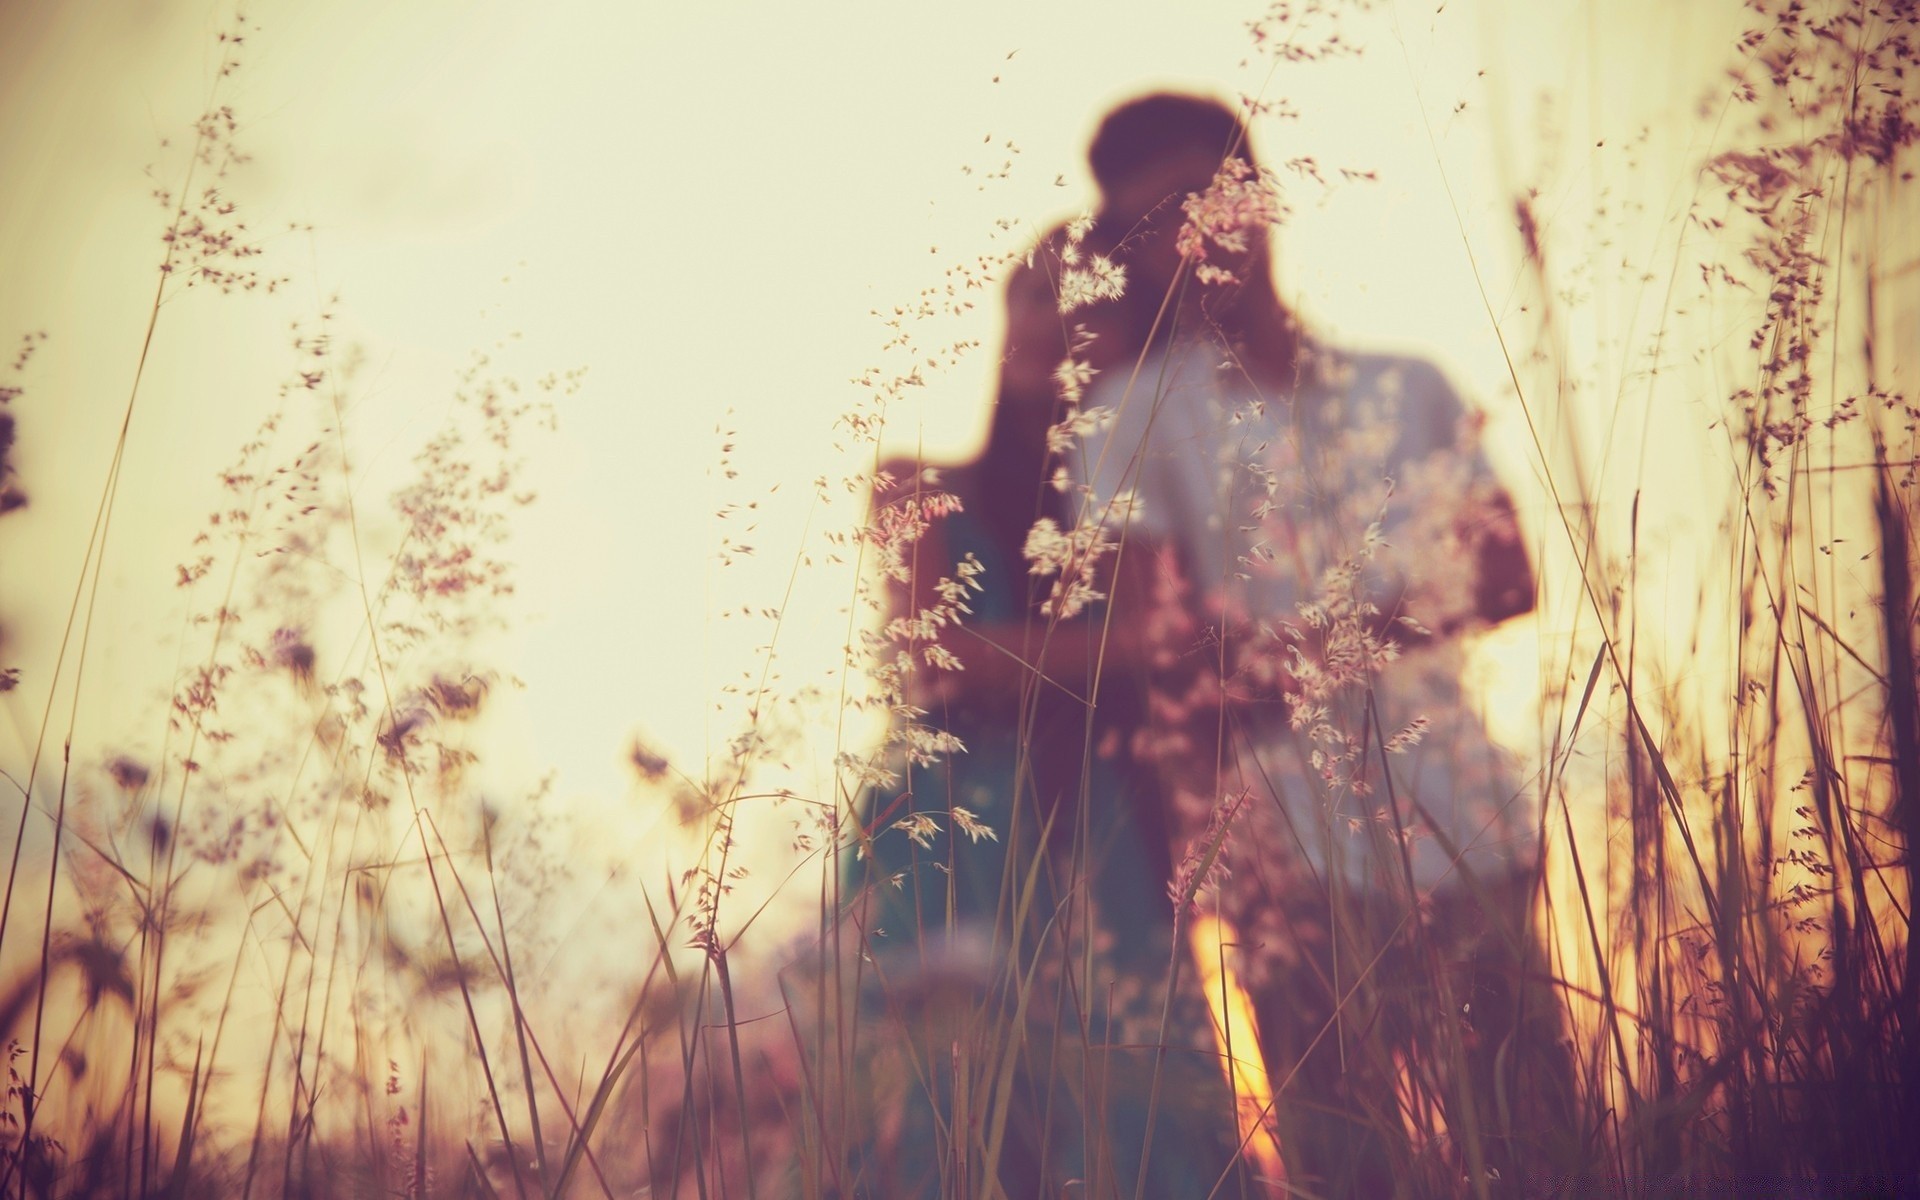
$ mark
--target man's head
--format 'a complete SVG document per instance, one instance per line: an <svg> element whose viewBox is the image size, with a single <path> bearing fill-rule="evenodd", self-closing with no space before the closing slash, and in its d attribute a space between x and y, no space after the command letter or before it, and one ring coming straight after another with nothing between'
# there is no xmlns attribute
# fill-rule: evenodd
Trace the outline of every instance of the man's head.
<svg viewBox="0 0 1920 1200"><path fill-rule="evenodd" d="M1233 110L1210 98L1170 93L1157 93L1124 103L1105 117L1089 149L1089 163L1102 194L1104 211L1117 219L1137 220L1171 199L1174 212L1187 193L1204 191L1228 153L1254 163L1244 124Z"/></svg>

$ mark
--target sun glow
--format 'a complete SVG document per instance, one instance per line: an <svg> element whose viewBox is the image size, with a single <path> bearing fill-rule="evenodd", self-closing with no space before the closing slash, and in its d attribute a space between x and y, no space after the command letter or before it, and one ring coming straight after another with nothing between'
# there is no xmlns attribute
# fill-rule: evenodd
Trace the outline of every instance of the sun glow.
<svg viewBox="0 0 1920 1200"><path fill-rule="evenodd" d="M1476 673L1463 689L1531 777L1511 796L1545 831L1536 919L1586 1107L1566 1153L1624 1192L1670 1192L1734 1151L1876 1152L1885 1043L1911 993L1912 821L1920 746L1900 657L1910 666L1918 239L1911 212L1912 45L1886 39L1907 84L1834 91L1911 5L1490 0L1354 4L1351 48L1307 64L1273 30L1340 3L1068 4L872 5L838 23L811 6L485 1L97 5L0 4L0 824L16 837L0 926L0 1031L19 1074L0 1110L0 1200L48 1136L122 1147L143 1174L193 1127L295 1183L305 1150L368 1146L367 1176L398 1195L437 1169L561 1192L607 1161L625 1191L736 1185L748 1160L844 1195L863 1104L896 1133L912 1099L958 1104L961 1133L1007 1124L1020 1036L982 1049L955 1097L900 1038L885 1086L869 1090L844 1029L800 1028L778 967L827 939L865 793L910 790L889 753L960 762L960 745L900 689L889 712L856 649L888 617L861 592L869 471L897 453L958 465L980 451L1005 349L1008 269L1093 199L1086 134L1116 101L1163 87L1243 102L1277 193L1225 192L1273 230L1276 291L1316 339L1431 358L1476 412L1540 584L1533 612L1462 638ZM1246 929L1202 913L1184 923L1245 1160L1271 1182L1308 1184L1317 1147L1282 1144L1276 1110L1307 1102L1264 1051ZM924 851L926 877L1015 848L1008 796L986 788L867 832ZM1409 1049L1367 1098L1432 1165L1474 1134L1439 1110ZM858 1024L865 951L850 935L811 1002ZM1119 254L1066 274L1068 306L1133 300ZM924 668L988 675L981 643L918 646ZM1036 526L1036 558L1071 559L1071 532ZM1094 379L1068 352L1052 386L1074 397Z"/></svg>
<svg viewBox="0 0 1920 1200"><path fill-rule="evenodd" d="M1187 921L1188 945L1210 1007L1213 1032L1227 1081L1233 1090L1238 1131L1244 1154L1251 1159L1260 1178L1284 1189L1288 1177L1274 1113L1276 1101L1250 997L1234 975L1230 959L1238 947L1237 934L1228 921L1204 912Z"/></svg>

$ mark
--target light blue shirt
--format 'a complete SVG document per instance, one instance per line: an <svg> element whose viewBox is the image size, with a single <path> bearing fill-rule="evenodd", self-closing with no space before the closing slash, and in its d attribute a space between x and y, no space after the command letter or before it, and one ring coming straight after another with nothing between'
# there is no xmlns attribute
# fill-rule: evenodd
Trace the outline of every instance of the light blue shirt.
<svg viewBox="0 0 1920 1200"><path fill-rule="evenodd" d="M1474 616L1478 556L1461 533L1502 494L1460 400L1433 364L1414 358L1308 349L1308 382L1293 395L1264 394L1213 345L1192 340L1148 359L1129 388L1130 371L1110 370L1087 391L1086 412L1104 408L1103 426L1085 436L1067 466L1091 512L1105 515L1108 528L1177 547L1183 569L1212 612L1228 611L1227 636L1258 644L1261 626L1280 635L1265 652L1285 656L1290 642L1324 659L1323 636L1307 615L1326 590L1329 568L1358 561L1356 593L1385 612L1367 621L1374 629L1402 613L1432 629ZM1495 873L1529 865L1537 842L1534 800L1520 791L1514 766L1465 704L1458 683L1463 654L1454 639L1427 639L1372 676L1380 732L1367 738L1364 763L1325 776L1324 760L1372 729L1364 680L1335 693L1318 737L1276 718L1260 722L1237 748L1221 791L1253 790L1234 837L1242 853L1305 854L1315 869L1364 883L1380 866L1400 875L1389 794L1396 800L1415 885L1430 888L1458 872ZM1390 758L1391 786L1381 777L1379 744L1418 719L1428 722L1423 740ZM1190 837L1206 814L1181 813L1172 824Z"/></svg>

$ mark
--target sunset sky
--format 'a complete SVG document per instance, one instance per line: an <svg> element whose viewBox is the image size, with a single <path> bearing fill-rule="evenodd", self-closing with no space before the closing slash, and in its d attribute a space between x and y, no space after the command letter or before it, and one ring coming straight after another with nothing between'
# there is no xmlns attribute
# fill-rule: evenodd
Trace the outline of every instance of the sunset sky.
<svg viewBox="0 0 1920 1200"><path fill-rule="evenodd" d="M1495 329L1530 331L1512 211L1529 188L1551 244L1567 253L1571 343L1596 366L1594 402L1579 419L1626 445L1633 469L1668 473L1714 445L1704 426L1643 446L1640 392L1624 418L1613 407L1643 355L1725 86L1736 6L1508 2L1385 3L1345 21L1363 56L1315 65L1279 64L1254 52L1244 3L712 4L250 4L239 72L213 79L230 5L16 2L0 7L0 342L46 330L16 409L28 510L0 522L0 654L22 679L0 702L0 764L24 779L154 291L164 216L149 192L178 180L193 120L209 102L232 105L251 159L228 184L288 286L273 297L185 294L163 311L134 419L73 753L82 762L155 741L178 660L183 599L171 583L217 494L215 474L250 434L287 371L286 328L338 293L337 335L366 356L348 413L356 490L375 545L394 528L378 507L445 416L456 370L491 349L524 378L585 367L585 385L558 401L558 432L522 442L538 501L516 518L520 587L492 664L526 681L486 758L514 780L555 768L563 802L617 807L632 787L625 749L637 733L696 778L739 726L723 686L758 671L769 626L718 614L790 601L779 637L781 687L835 686L851 578L821 565L795 573L796 558L860 516L856 497L815 509L811 480L859 469L834 421L864 398L854 376L902 368L881 316L1093 203L1083 146L1103 110L1158 86L1289 101L1299 119L1257 123L1254 143L1268 164L1311 155L1329 185L1289 176L1293 218L1278 242L1282 293L1332 340L1429 354L1489 413L1489 444L1540 545L1555 537ZM910 324L922 355L974 338L982 344L888 417L890 444L959 458L983 435L999 333L999 275L986 273L967 313ZM1526 628L1488 652L1512 697L1540 694ZM1706 545L1679 492L1660 541ZM712 517L724 504L755 502L759 528L749 536ZM731 534L756 552L722 567L715 550ZM733 430L732 479L719 469L722 428ZM1376 172L1377 183L1341 182L1339 167Z"/></svg>

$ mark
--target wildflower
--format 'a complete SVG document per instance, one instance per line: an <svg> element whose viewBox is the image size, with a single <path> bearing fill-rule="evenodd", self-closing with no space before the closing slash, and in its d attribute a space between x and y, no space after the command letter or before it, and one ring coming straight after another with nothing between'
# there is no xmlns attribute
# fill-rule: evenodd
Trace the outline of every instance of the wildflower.
<svg viewBox="0 0 1920 1200"><path fill-rule="evenodd" d="M1055 368L1053 378L1061 399L1070 406L1077 405L1098 372L1088 363L1070 355Z"/></svg>
<svg viewBox="0 0 1920 1200"><path fill-rule="evenodd" d="M1209 242L1217 251L1243 255L1250 249L1250 234L1278 224L1286 214L1279 185L1268 173L1258 172L1246 161L1237 157L1224 160L1205 193L1190 194L1181 206L1186 219L1175 241L1181 256L1195 264L1195 278L1202 284L1239 282L1230 271L1209 260Z"/></svg>
<svg viewBox="0 0 1920 1200"><path fill-rule="evenodd" d="M1386 740L1383 747L1387 753L1405 753L1423 739L1430 726L1430 720L1424 716L1417 716L1407 726Z"/></svg>
<svg viewBox="0 0 1920 1200"><path fill-rule="evenodd" d="M1065 454L1090 435L1111 427L1115 414L1109 406L1097 406L1072 412L1066 418L1049 428L1047 435L1047 445L1050 452L1057 455Z"/></svg>
<svg viewBox="0 0 1920 1200"><path fill-rule="evenodd" d="M970 810L956 806L950 810L955 827L968 836L975 845L983 838L997 842L997 835L991 827L982 822Z"/></svg>
<svg viewBox="0 0 1920 1200"><path fill-rule="evenodd" d="M1030 563L1030 574L1044 576L1056 574L1065 564L1071 552L1071 542L1062 532L1057 522L1048 517L1041 517L1030 529L1023 547L1023 557Z"/></svg>
<svg viewBox="0 0 1920 1200"><path fill-rule="evenodd" d="M1217 891L1230 873L1227 861L1232 825L1252 793L1243 791L1235 795L1224 796L1211 810L1205 830L1193 840L1178 866L1168 888L1168 895L1179 917L1197 915L1196 898L1201 891L1209 889Z"/></svg>
<svg viewBox="0 0 1920 1200"><path fill-rule="evenodd" d="M933 840L940 832L940 828L935 818L930 813L915 813L895 821L891 828L905 832L911 841L922 848L931 849Z"/></svg>
<svg viewBox="0 0 1920 1200"><path fill-rule="evenodd" d="M1059 576L1049 596L1040 606L1041 615L1072 618L1090 604L1105 598L1105 594L1094 587L1094 580L1099 561L1115 546L1096 523L1084 522L1069 532L1063 531L1054 520L1042 517L1031 527L1023 547L1023 555L1028 561L1030 574L1043 577Z"/></svg>
<svg viewBox="0 0 1920 1200"><path fill-rule="evenodd" d="M890 740L904 746L907 758L913 765L925 767L937 764L942 756L966 751L964 744L953 734L916 723L907 723L892 735Z"/></svg>
<svg viewBox="0 0 1920 1200"><path fill-rule="evenodd" d="M1084 267L1070 265L1063 270L1059 285L1058 308L1062 315L1105 300L1119 299L1124 293L1126 281L1125 268L1113 262L1104 255L1092 255Z"/></svg>
<svg viewBox="0 0 1920 1200"><path fill-rule="evenodd" d="M1357 556L1363 559L1371 559L1383 548L1389 545L1384 536L1381 520L1376 519L1365 529Z"/></svg>
<svg viewBox="0 0 1920 1200"><path fill-rule="evenodd" d="M836 756L835 766L849 774L857 787L891 787L896 781L896 775L878 764L878 760L862 758L848 751L843 751Z"/></svg>

